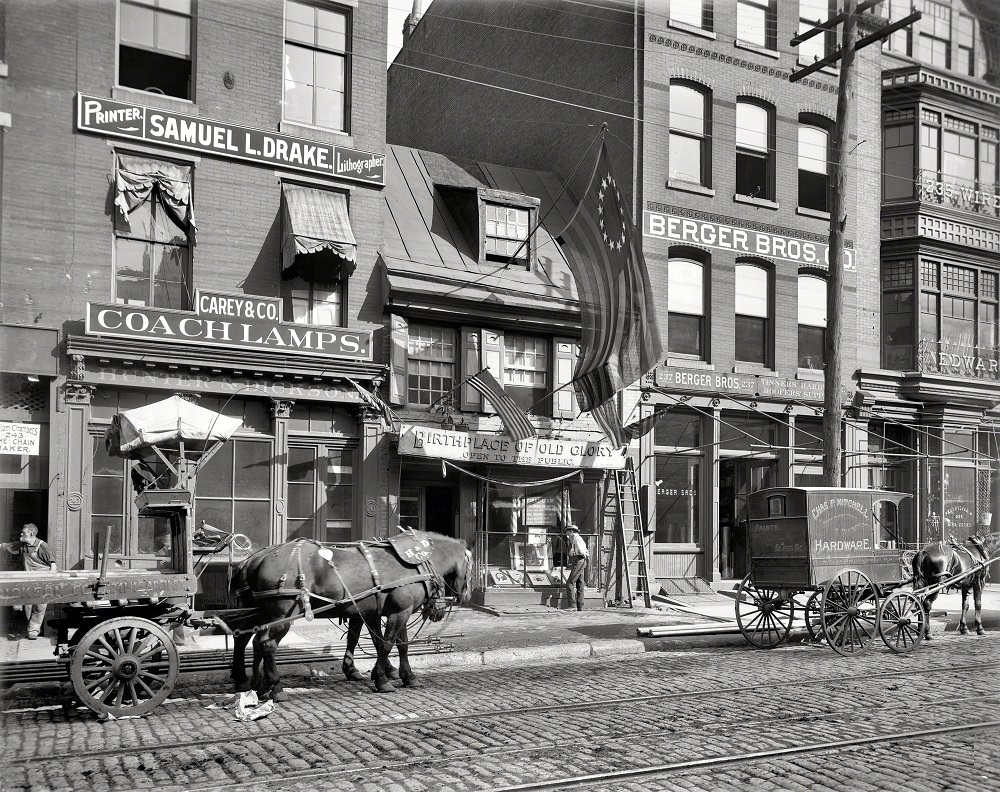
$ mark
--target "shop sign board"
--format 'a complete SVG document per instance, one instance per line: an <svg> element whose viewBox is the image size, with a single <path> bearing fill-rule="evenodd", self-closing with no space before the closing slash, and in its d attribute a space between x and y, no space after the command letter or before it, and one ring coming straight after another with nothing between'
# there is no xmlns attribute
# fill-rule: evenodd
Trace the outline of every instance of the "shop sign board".
<svg viewBox="0 0 1000 792"><path fill-rule="evenodd" d="M147 142L280 168L287 168L384 187L385 156L341 146L154 108L82 94L77 95L77 130Z"/></svg>
<svg viewBox="0 0 1000 792"><path fill-rule="evenodd" d="M367 361L372 359L372 332L325 326L316 326L280 322L281 300L274 298L212 292L198 290L196 295L194 312L117 303L88 303L86 319L86 333L90 335L109 336L162 342L280 352L284 354L342 358Z"/></svg>
<svg viewBox="0 0 1000 792"><path fill-rule="evenodd" d="M38 456L40 452L40 445L41 425L33 423L5 422L0 422L0 454Z"/></svg>
<svg viewBox="0 0 1000 792"><path fill-rule="evenodd" d="M398 450L401 455L450 460L461 462L574 468L621 469L625 464L625 448L614 449L609 443L597 443L579 439L540 437L531 438L515 443L509 436L484 433L445 430L434 427L403 423L401 427Z"/></svg>
<svg viewBox="0 0 1000 792"><path fill-rule="evenodd" d="M824 397L824 382L815 380L803 380L761 375L732 373L670 366L659 366L655 371L654 380L657 387L715 395L733 394L768 399L786 399L823 402Z"/></svg>
<svg viewBox="0 0 1000 792"><path fill-rule="evenodd" d="M643 214L643 236L665 239L670 242L734 251L738 254L759 256L793 262L798 266L828 267L829 246L821 242L744 227L729 225L646 210ZM856 267L854 251L848 248L845 252L844 269L853 271Z"/></svg>
<svg viewBox="0 0 1000 792"><path fill-rule="evenodd" d="M1000 192L979 190L972 186L948 182L937 179L935 174L921 170L919 181L919 199L923 201L943 203L947 201L951 206L971 211L981 211L981 209L1000 209Z"/></svg>

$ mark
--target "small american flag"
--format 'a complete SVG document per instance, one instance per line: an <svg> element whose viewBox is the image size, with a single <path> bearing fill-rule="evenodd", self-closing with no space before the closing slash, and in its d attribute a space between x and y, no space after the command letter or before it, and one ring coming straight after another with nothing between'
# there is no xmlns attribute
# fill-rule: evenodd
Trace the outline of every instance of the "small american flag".
<svg viewBox="0 0 1000 792"><path fill-rule="evenodd" d="M396 416L384 401L375 393L368 390L351 378L346 378L356 389L362 401L379 414L380 417L386 428L390 431L394 431Z"/></svg>
<svg viewBox="0 0 1000 792"><path fill-rule="evenodd" d="M487 368L468 378L467 382L490 402L500 418L508 435L516 442L536 436L536 431L529 418L505 392L500 384Z"/></svg>

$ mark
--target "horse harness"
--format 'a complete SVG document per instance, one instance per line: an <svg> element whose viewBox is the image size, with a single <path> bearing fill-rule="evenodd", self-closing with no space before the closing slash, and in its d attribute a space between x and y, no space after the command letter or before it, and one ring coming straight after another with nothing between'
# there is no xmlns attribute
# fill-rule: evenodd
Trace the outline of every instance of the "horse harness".
<svg viewBox="0 0 1000 792"><path fill-rule="evenodd" d="M425 619L438 620L447 608L444 580L434 567L431 557L433 542L410 531L384 541L363 541L356 543L324 543L310 539L300 539L295 542L290 558L297 570L294 588L284 587L289 573L284 573L279 577L277 588L254 593L248 584L236 590L238 597L248 591L253 600L286 597L296 597L307 621L312 621L316 614L349 604L354 604L370 596L375 596L377 613L381 615L389 592L397 588L415 583L422 583L426 592L425 603L421 612ZM305 544L317 545L317 553L333 571L347 596L337 601L315 593L306 587L300 548ZM372 579L372 586L358 593L351 592L335 563L333 548L342 549L357 548L366 562ZM388 549L405 565L417 570L413 573L387 583L383 582L370 548ZM324 601L324 606L313 609L310 602L313 598ZM280 623L294 621L295 616L265 625L272 626Z"/></svg>

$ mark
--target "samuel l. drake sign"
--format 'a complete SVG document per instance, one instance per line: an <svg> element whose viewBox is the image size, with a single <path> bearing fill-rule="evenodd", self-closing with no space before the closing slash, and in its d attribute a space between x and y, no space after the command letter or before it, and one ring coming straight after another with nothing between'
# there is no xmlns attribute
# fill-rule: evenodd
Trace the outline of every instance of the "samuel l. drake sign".
<svg viewBox="0 0 1000 792"><path fill-rule="evenodd" d="M194 312L121 304L87 303L86 334L146 340L247 349L277 351L282 353L363 360L372 360L372 337L370 332L327 326L316 326L280 322L281 299L231 294L199 290L196 295Z"/></svg>
<svg viewBox="0 0 1000 792"><path fill-rule="evenodd" d="M344 147L232 124L225 122L96 97L77 94L77 130L144 141L235 159L247 160L267 166L293 169L380 186L384 185L385 156Z"/></svg>

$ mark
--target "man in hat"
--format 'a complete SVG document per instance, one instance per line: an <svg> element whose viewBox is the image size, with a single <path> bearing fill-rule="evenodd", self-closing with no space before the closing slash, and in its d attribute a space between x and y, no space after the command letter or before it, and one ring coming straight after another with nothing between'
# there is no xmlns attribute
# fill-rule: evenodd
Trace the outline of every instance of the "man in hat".
<svg viewBox="0 0 1000 792"><path fill-rule="evenodd" d="M582 611L584 607L584 574L589 561L589 550L586 543L580 536L578 526L571 524L566 527L567 556L570 572L567 582L568 597L571 604L575 603L578 611Z"/></svg>
<svg viewBox="0 0 1000 792"><path fill-rule="evenodd" d="M38 527L32 523L25 523L21 530L19 541L1 544L0 546L8 555L20 557L23 568L26 572L53 571L57 568L47 544L38 537ZM23 610L28 623L27 636L29 640L36 640L41 630L46 610L46 603L24 605Z"/></svg>

